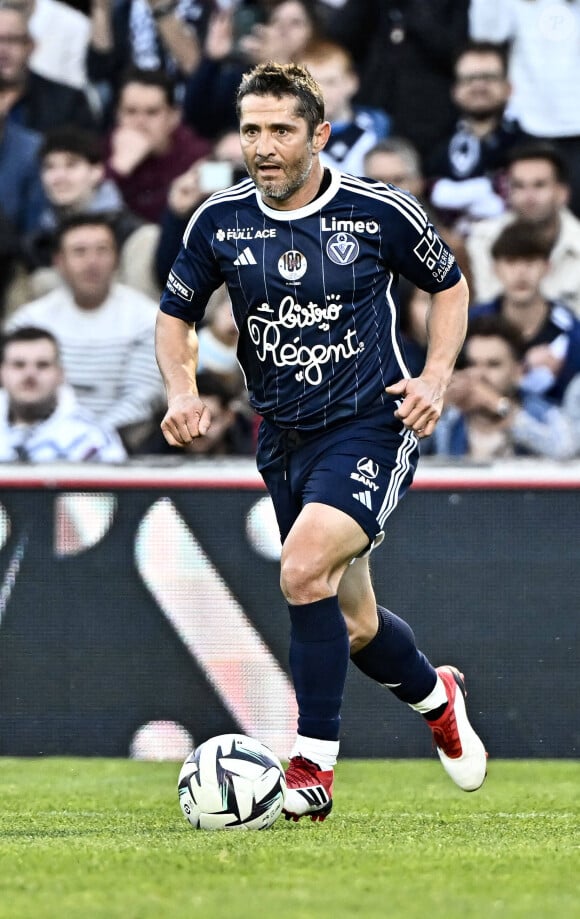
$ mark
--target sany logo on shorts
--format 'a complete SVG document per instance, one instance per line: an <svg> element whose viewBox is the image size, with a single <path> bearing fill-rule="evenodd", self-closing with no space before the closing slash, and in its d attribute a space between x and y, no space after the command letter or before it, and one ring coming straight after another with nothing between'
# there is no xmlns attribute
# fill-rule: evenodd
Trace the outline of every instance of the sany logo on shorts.
<svg viewBox="0 0 580 919"><path fill-rule="evenodd" d="M364 457L358 461L357 466L358 472L372 479L376 478L379 472L379 467L377 463L371 459Z"/></svg>
<svg viewBox="0 0 580 919"><path fill-rule="evenodd" d="M379 475L379 467L377 463L367 457L362 457L357 464L357 470L351 473L350 478L364 485L368 488L375 492L379 490L379 486L373 481Z"/></svg>

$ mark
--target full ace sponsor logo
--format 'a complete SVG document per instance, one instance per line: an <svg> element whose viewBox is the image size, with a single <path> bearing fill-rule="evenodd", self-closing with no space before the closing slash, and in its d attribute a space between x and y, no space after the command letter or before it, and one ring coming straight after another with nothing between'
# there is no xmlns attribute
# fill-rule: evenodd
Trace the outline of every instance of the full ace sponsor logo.
<svg viewBox="0 0 580 919"><path fill-rule="evenodd" d="M245 228L226 228L228 229L219 228L215 234L216 240L220 242L227 240L239 240L248 241L256 239L272 239L276 237L278 231L274 228L258 229L249 226Z"/></svg>

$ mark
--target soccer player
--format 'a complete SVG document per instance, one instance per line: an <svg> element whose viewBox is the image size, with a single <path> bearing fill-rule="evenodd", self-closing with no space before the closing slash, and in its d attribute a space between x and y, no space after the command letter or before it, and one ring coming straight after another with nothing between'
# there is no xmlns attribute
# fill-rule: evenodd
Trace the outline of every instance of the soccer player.
<svg viewBox="0 0 580 919"><path fill-rule="evenodd" d="M250 178L209 198L193 215L161 301L157 325L157 355L167 388L168 408L161 427L170 445L185 445L208 431L212 417L195 389L196 344L192 332L212 291L225 281L239 333L238 353L254 409L262 416L257 455L258 466L274 503L282 538L281 585L291 619L290 666L299 708L298 731L287 772L286 817L323 820L332 808L333 770L339 750L340 709L349 660L428 720L444 768L463 790L472 791L483 783L486 772L486 749L466 718L464 679L454 666L434 668L417 646L410 626L375 600L367 556L383 541L386 521L411 483L418 456L420 438L431 434L441 413L444 395L466 329L467 287L451 254L414 198L391 186L322 168L318 157L331 133L320 89L303 66L266 63L253 68L241 81L237 101L244 158ZM400 272L431 295L428 353L422 374L412 379L406 367L398 329L397 278Z"/></svg>

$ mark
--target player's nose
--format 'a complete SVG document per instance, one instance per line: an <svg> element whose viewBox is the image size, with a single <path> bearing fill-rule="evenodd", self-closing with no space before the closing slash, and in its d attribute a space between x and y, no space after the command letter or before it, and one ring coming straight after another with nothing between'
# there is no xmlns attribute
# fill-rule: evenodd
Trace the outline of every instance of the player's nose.
<svg viewBox="0 0 580 919"><path fill-rule="evenodd" d="M261 133L257 140L255 150L257 159L266 159L274 153L274 146L272 138L268 133Z"/></svg>

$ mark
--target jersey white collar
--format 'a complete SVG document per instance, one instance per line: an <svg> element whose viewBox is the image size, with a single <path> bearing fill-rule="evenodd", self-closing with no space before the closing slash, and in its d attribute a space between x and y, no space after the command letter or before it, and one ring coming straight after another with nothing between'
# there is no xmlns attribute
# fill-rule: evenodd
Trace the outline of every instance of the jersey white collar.
<svg viewBox="0 0 580 919"><path fill-rule="evenodd" d="M318 212L331 201L339 189L340 183L340 173L333 168L329 168L331 179L329 187L319 196L303 207L292 210L282 210L271 208L265 204L258 189L256 189L256 197L259 208L265 214L272 219L280 221L290 221L310 216Z"/></svg>

